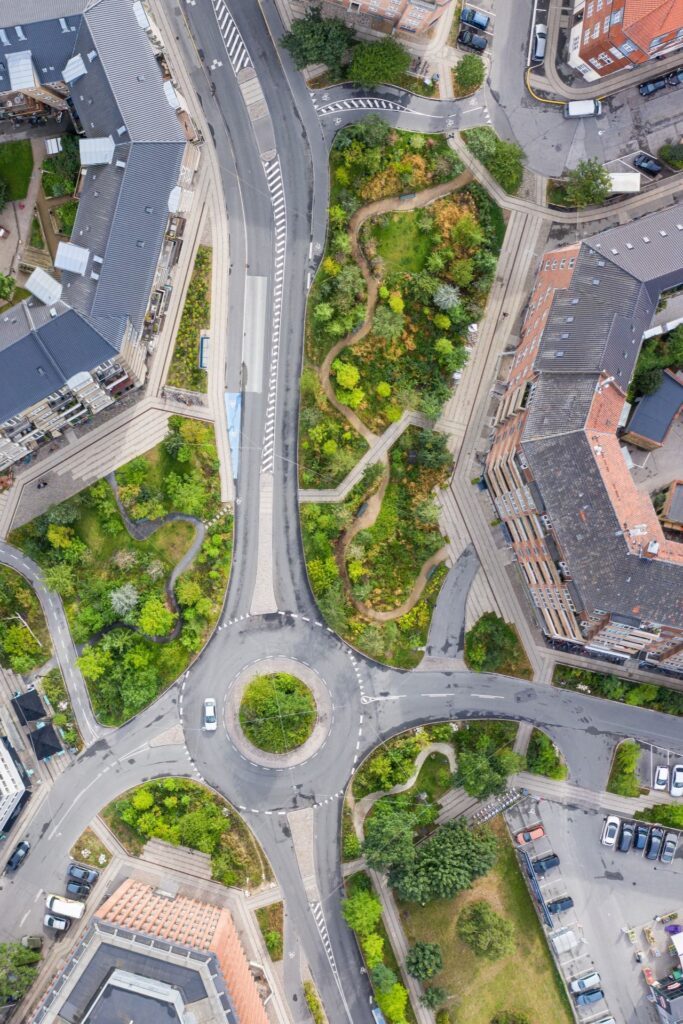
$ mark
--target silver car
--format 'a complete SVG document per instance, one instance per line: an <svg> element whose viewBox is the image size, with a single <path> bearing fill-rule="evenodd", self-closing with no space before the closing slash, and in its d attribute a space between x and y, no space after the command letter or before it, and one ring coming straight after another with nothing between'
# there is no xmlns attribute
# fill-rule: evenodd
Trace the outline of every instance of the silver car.
<svg viewBox="0 0 683 1024"><path fill-rule="evenodd" d="M209 697L204 700L204 708L203 727L205 731L216 731L217 727L216 702L214 698Z"/></svg>

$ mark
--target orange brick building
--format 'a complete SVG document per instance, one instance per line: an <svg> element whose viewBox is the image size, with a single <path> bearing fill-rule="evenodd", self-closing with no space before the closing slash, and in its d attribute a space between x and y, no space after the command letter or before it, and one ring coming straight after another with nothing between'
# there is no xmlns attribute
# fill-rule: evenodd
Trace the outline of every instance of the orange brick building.
<svg viewBox="0 0 683 1024"><path fill-rule="evenodd" d="M396 31L418 35L426 32L435 26L441 16L447 9L452 0L327 0L322 7L325 15L335 14L342 8L357 21L359 26L364 25L377 31L391 32Z"/></svg>
<svg viewBox="0 0 683 1024"><path fill-rule="evenodd" d="M576 0L573 13L574 20L569 39L569 64L580 72L587 81L594 81L620 69L633 67L683 46L683 0Z"/></svg>
<svg viewBox="0 0 683 1024"><path fill-rule="evenodd" d="M660 294L683 283L683 219L676 207L609 230L575 245L544 254L495 421L495 433L485 468L488 486L532 598L541 627L549 638L624 658L644 658L668 670L683 672L683 545L668 539L648 495L637 490L618 436L625 423L626 392L636 364L644 331L650 326Z"/></svg>

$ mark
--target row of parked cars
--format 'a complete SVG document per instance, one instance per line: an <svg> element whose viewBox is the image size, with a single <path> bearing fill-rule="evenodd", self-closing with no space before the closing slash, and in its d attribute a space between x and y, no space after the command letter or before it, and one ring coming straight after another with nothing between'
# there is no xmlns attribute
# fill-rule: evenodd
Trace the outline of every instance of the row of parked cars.
<svg viewBox="0 0 683 1024"><path fill-rule="evenodd" d="M72 920L77 920L83 917L85 910L85 902L90 894L93 886L99 877L100 872L73 862L68 867L65 889L67 895L47 894L46 899L46 911L43 922L45 926L54 930L64 932L71 926Z"/></svg>
<svg viewBox="0 0 683 1024"><path fill-rule="evenodd" d="M663 75L640 84L639 89L640 95L645 97L650 96L668 87L677 87L683 83L683 68L679 68L667 75Z"/></svg>
<svg viewBox="0 0 683 1024"><path fill-rule="evenodd" d="M666 765L660 765L656 768L653 781L653 789L660 791L664 791L668 790L671 796L678 797L683 796L683 764L676 764L671 769Z"/></svg>
<svg viewBox="0 0 683 1024"><path fill-rule="evenodd" d="M490 16L484 12L474 8L464 6L461 11L460 18L462 27L458 37L458 42L463 46L482 53L487 47L488 39L475 30L487 31L490 21Z"/></svg>
<svg viewBox="0 0 683 1024"><path fill-rule="evenodd" d="M659 860L662 864L670 864L674 857L678 842L678 832L667 832L659 826L649 826L645 824L628 821L622 822L618 816L611 815L606 818L602 832L601 841L604 846L626 853L630 850L643 851L646 859L653 861Z"/></svg>

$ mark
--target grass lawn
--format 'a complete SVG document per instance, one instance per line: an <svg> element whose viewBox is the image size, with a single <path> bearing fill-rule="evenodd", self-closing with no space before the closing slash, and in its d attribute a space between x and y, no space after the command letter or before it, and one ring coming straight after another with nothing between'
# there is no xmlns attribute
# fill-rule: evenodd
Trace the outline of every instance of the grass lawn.
<svg viewBox="0 0 683 1024"><path fill-rule="evenodd" d="M416 796L421 793L426 793L431 802L438 801L451 787L451 775L448 760L445 755L438 752L434 752L428 755L421 768L415 783L408 791L409 795Z"/></svg>
<svg viewBox="0 0 683 1024"><path fill-rule="evenodd" d="M75 843L70 852L70 857L79 862L100 869L106 866L111 858L111 851L101 842L92 829L87 828Z"/></svg>
<svg viewBox="0 0 683 1024"><path fill-rule="evenodd" d="M58 231L63 235L70 237L73 229L78 209L78 202L74 199L68 199L63 203L53 208L51 212L58 225Z"/></svg>
<svg viewBox="0 0 683 1024"><path fill-rule="evenodd" d="M200 334L204 330L210 327L212 250L206 246L199 246L176 337L175 346L167 379L167 383L171 386L204 393L207 388L207 371L199 367Z"/></svg>
<svg viewBox="0 0 683 1024"><path fill-rule="evenodd" d="M531 679L533 675L533 671L530 663L518 634L516 627L512 625L517 638L518 649L515 654L502 664L498 671L502 674L514 676L527 679Z"/></svg>
<svg viewBox="0 0 683 1024"><path fill-rule="evenodd" d="M26 197L33 168L33 158L30 140L17 140L0 144L0 179L6 181L8 188L8 197L10 201L20 200Z"/></svg>
<svg viewBox="0 0 683 1024"><path fill-rule="evenodd" d="M373 225L372 234L377 243L379 256L383 259L387 273L401 272L417 273L422 270L433 245L430 235L420 228L418 219L414 213L399 214L395 213L383 217Z"/></svg>
<svg viewBox="0 0 683 1024"><path fill-rule="evenodd" d="M267 948L272 961L282 960L283 952L283 904L281 901L258 909L255 914Z"/></svg>
<svg viewBox="0 0 683 1024"><path fill-rule="evenodd" d="M30 245L35 248L42 250L46 250L46 246L40 221L36 213L32 219L30 237Z"/></svg>
<svg viewBox="0 0 683 1024"><path fill-rule="evenodd" d="M440 943L444 962L444 969L432 979L434 984L445 989L450 997L446 1004L459 1024L488 1024L495 1012L504 1010L527 1014L531 1024L570 1024L572 1018L566 994L549 952L544 935L519 868L513 847L503 823L499 819L491 824L500 842L499 859L490 874L477 880L471 889L450 900L439 900L422 907L415 904L400 904L401 917L410 944L420 940ZM459 913L467 904L480 899L488 900L494 910L515 924L515 951L513 955L494 962L476 956L457 936L456 926Z"/></svg>

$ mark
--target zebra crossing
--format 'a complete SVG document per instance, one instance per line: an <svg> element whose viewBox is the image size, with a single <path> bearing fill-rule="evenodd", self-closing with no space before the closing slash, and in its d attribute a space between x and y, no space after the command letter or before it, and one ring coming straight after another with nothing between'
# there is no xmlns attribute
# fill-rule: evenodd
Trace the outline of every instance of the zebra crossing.
<svg viewBox="0 0 683 1024"><path fill-rule="evenodd" d="M339 981L339 977L326 923L322 906L320 902L310 904L312 913L329 962L335 978Z"/></svg>
<svg viewBox="0 0 683 1024"><path fill-rule="evenodd" d="M404 111L409 110L406 106L396 101L369 97L365 98L354 98L326 103L319 105L315 103L317 114L321 117L331 114L354 110L383 110Z"/></svg>
<svg viewBox="0 0 683 1024"><path fill-rule="evenodd" d="M213 0L214 9L220 30L233 71L237 75L243 68L253 66L248 50L229 10L223 0Z"/></svg>
<svg viewBox="0 0 683 1024"><path fill-rule="evenodd" d="M281 337L281 323L285 265L286 235L286 210L284 186L279 156L264 164L265 174L274 214L275 232L275 252L274 257L275 267L273 293L273 311L271 358L267 395L267 402L261 465L261 473L274 472L274 452L277 385L280 343Z"/></svg>

